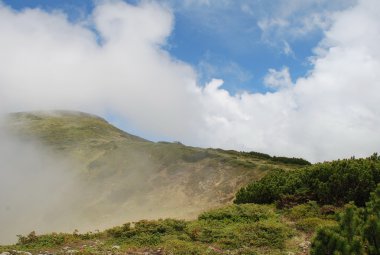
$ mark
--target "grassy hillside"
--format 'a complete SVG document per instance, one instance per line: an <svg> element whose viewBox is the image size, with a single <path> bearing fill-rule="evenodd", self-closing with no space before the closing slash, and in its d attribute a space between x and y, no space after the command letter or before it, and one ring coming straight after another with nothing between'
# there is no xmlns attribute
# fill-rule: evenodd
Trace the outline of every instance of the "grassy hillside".
<svg viewBox="0 0 380 255"><path fill-rule="evenodd" d="M49 112L16 113L9 115L6 127L12 134L27 140L36 140L57 154L74 162L76 167L70 170L77 175L79 190L73 195L74 207L81 209L80 213L91 226L86 228L73 223L72 229L77 228L84 230L109 227L130 221L168 217L192 219L204 210L231 203L237 190L254 180L260 178L270 171L277 168L288 169L298 168L306 162L271 157L260 153L247 153L217 149L206 149L190 147L179 143L158 142L154 143L122 131L111 125L101 118L85 113L63 111Z"/></svg>
<svg viewBox="0 0 380 255"><path fill-rule="evenodd" d="M334 254L379 254L380 223L379 219L380 197L380 185L375 185L379 182L380 160L378 153L364 159L348 159L322 163L306 167L293 171L275 170L260 180L252 183L238 193L237 198L244 192L249 192L243 197L252 199L261 204L239 204L227 205L201 213L195 220L162 219L156 220L141 220L105 230L81 234L75 231L71 234L57 233L37 235L34 231L27 235L20 235L18 244L9 246L0 246L0 252L10 252L14 254L29 252L36 254L143 254L149 255L158 254L241 254L313 254L317 255ZM364 198L354 202L365 207L358 207L352 202L342 207L342 203L357 197ZM269 200L267 196L273 190L282 193ZM369 195L367 191L362 189L363 182L375 184L368 186ZM303 199L289 200L289 198L296 198L300 195L307 195L307 202ZM346 195L335 200L337 192ZM319 188L308 188L309 184L318 185ZM280 199L286 198L287 203L278 203ZM264 192L255 192L259 189Z"/></svg>
<svg viewBox="0 0 380 255"><path fill-rule="evenodd" d="M241 152L189 147L181 144L164 142L154 143L126 133L110 125L103 119L83 113L63 112L48 113L17 113L9 116L7 127L13 134L27 140L38 141L58 155L76 162L71 170L80 181L81 189L75 194L77 206L81 208L84 218L90 222L93 230L100 221L107 229L102 231L96 230L85 233L75 230L71 233L52 233L48 234L32 232L26 235L19 235L17 245L0 246L0 253L8 254L163 254L310 254L372 254L377 254L380 250L378 243L380 230L379 225L380 186L373 192L380 181L380 157L376 153L367 158L359 159L354 158L321 163L313 165L302 159L275 157L255 152ZM70 222L74 229L77 222ZM344 206L349 200L354 202Z"/></svg>
<svg viewBox="0 0 380 255"><path fill-rule="evenodd" d="M306 254L310 246L309 238L319 226L337 226L330 209L328 213L315 203L311 202L291 208L280 210L271 205L261 205L251 204L226 206L203 213L195 220L188 221L171 219L159 220L144 220L112 228L102 232L92 232L81 234L75 232L71 234L55 233L44 235L37 235L33 232L28 235L20 236L18 244L10 246L0 246L0 251L7 251L30 252L34 254L142 254L150 255L165 254L239 254L243 255L266 254Z"/></svg>

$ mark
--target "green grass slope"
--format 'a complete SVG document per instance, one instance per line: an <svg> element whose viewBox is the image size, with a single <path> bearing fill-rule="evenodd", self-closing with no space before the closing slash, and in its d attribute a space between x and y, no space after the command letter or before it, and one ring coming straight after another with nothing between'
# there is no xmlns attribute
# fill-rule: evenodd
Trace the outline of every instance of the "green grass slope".
<svg viewBox="0 0 380 255"><path fill-rule="evenodd" d="M118 129L103 119L86 113L63 111L41 112L17 113L9 115L6 126L8 130L18 137L29 140L37 140L50 150L65 158L75 161L77 167L72 170L80 181L83 188L79 191L75 198L87 220L94 223L95 228L99 227L103 228L120 224L124 222L145 219L155 219L169 217L190 219L195 217L204 210L231 203L237 190L251 182L264 176L267 172L277 168L292 169L300 167L304 162L282 160L258 153L246 153L216 149L207 149L191 147L179 143L157 142L151 142Z"/></svg>
<svg viewBox="0 0 380 255"><path fill-rule="evenodd" d="M263 205L251 204L226 206L201 213L197 219L189 221L172 219L156 220L143 220L133 223L129 223L100 232L90 232L83 234L75 232L71 234L57 233L38 235L34 232L23 236L19 236L19 241L16 245L0 246L0 252L13 252L12 254L29 252L33 254L129 254L161 255L168 254L184 255L221 254L251 255L266 254L276 255L285 254L307 254L310 247L310 237L315 230L322 226L336 226L335 216L330 213L326 214L316 203L311 202L306 204L299 205L291 209L278 210L272 205Z"/></svg>

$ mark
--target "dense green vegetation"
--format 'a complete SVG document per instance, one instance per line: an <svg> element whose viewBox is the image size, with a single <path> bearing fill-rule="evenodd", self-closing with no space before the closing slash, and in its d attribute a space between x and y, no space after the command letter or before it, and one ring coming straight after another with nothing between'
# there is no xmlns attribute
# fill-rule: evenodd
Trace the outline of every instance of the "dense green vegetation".
<svg viewBox="0 0 380 255"><path fill-rule="evenodd" d="M380 254L380 184L377 189L372 193L371 198L364 208L358 208L353 204L349 204L345 207L345 211L339 216L339 225L330 227L325 226L318 231L313 243L311 253L313 255L356 254L361 254L376 255Z"/></svg>
<svg viewBox="0 0 380 255"><path fill-rule="evenodd" d="M25 250L36 253L42 250L57 253L68 247L80 254L102 254L115 252L112 247L118 246L118 252L131 252L127 254L142 254L137 252L153 250L161 250L162 254L283 254L284 251L293 252L299 251L298 243L291 240L300 238L300 230L291 222L298 222L300 218L311 217L318 219L322 225L330 224L331 220L326 220L317 204L303 205L293 210L280 211L270 205L244 204L246 205L231 205L205 212L199 215L198 219L189 221L171 219L159 220L144 220L133 223L127 223L121 226L112 228L102 232L80 234L76 232L72 234L55 233L46 235L37 235L33 232L25 236L19 235L19 241L17 245L5 247L0 247L0 251L13 250ZM314 212L310 215L310 207L314 207Z"/></svg>
<svg viewBox="0 0 380 255"><path fill-rule="evenodd" d="M116 243L143 246L162 245L167 246L167 241L188 243L188 247L192 244L200 250L206 244L215 246L218 249L238 249L244 246L250 249L261 247L265 247L273 249L279 249L284 247L284 241L292 235L292 230L280 221L278 216L270 206L246 205L237 206L232 205L227 207L206 212L200 215L197 220L188 222L179 220L173 220L169 219L156 221L142 221L138 222L132 227L128 224L106 231L111 237L116 238Z"/></svg>
<svg viewBox="0 0 380 255"><path fill-rule="evenodd" d="M366 254L373 255L380 253L380 158L376 153L370 157L363 159L354 158L321 163L292 171L276 170L270 172L260 180L252 183L237 192L235 203L252 203L265 204L276 203L277 208L284 208L288 218L296 221L295 225L298 230L311 233L317 232L312 244L311 254L318 255L343 255ZM333 215L345 204L344 211L337 216ZM332 218L337 217L338 225ZM325 219L321 218L321 214L325 213ZM326 217L331 213L330 217Z"/></svg>
<svg viewBox="0 0 380 255"><path fill-rule="evenodd" d="M380 181L380 158L376 153L370 157L365 159L354 159L354 158L329 162L321 163L292 171L278 170L272 171L260 180L252 183L238 191L236 196L235 203L259 203L259 204L276 202L280 207L285 206L289 206L311 200L316 201L320 204L330 204L340 206L352 201L359 206L363 206L370 196L370 192L374 190L376 186Z"/></svg>
<svg viewBox="0 0 380 255"><path fill-rule="evenodd" d="M240 151L240 152L235 151L231 150L228 150L224 152L229 152L229 153L243 156L256 158L261 159L268 160L285 164L301 165L301 166L306 165L310 165L312 164L308 161L302 158L289 157L277 156L272 156L268 154L253 151L249 152ZM223 150L219 149L220 151L225 151Z"/></svg>

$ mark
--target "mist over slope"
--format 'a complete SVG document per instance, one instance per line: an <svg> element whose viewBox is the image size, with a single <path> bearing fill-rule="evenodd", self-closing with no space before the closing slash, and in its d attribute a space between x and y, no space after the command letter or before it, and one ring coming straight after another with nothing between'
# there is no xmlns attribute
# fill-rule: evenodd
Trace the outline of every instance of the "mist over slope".
<svg viewBox="0 0 380 255"><path fill-rule="evenodd" d="M12 164L2 168L0 182L1 194L6 194L6 198L1 197L2 207L0 218L7 222L9 227L0 231L0 242L8 241L17 234L23 234L35 230L40 232L53 231L72 231L76 229L83 231L100 229L139 219L154 219L166 217L191 218L203 210L231 202L236 191L241 187L254 179L260 178L268 171L277 167L292 168L300 166L280 163L257 155L217 149L206 149L189 147L179 143L160 142L156 143L131 135L118 129L97 116L78 112L57 111L49 112L16 113L8 116L1 135L9 140L8 145L1 145L1 163L12 159ZM21 218L30 223L15 227ZM34 221L29 218L37 216L42 220ZM17 213L6 213L11 209ZM18 206L11 205L17 200ZM16 182L10 186L9 180Z"/></svg>
<svg viewBox="0 0 380 255"><path fill-rule="evenodd" d="M74 198L80 186L76 173L71 170L77 167L73 162L62 157L48 150L37 141L33 140L26 141L10 134L0 130L0 224L0 243L15 241L16 235L31 229L37 229L43 232L57 228L62 230L71 231L70 223L82 218Z"/></svg>

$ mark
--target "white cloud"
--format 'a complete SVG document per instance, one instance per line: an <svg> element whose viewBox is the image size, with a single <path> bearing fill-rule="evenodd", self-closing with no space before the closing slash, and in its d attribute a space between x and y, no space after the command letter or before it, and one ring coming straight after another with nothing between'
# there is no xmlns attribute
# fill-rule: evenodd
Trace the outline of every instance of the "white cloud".
<svg viewBox="0 0 380 255"><path fill-rule="evenodd" d="M262 36L265 41L270 42L277 39L282 39L295 40L309 35L317 31L326 30L332 23L331 17L333 13L344 10L356 4L357 0L343 0L329 1L327 0L313 1L291 0L289 1L275 1L272 8L268 11L266 15L262 15L259 19L257 23L262 32Z"/></svg>
<svg viewBox="0 0 380 255"><path fill-rule="evenodd" d="M240 7L240 8L242 12L247 14L253 16L255 13L250 5L246 3L242 3Z"/></svg>
<svg viewBox="0 0 380 255"><path fill-rule="evenodd" d="M314 56L314 67L306 78L297 79L291 87L290 75L286 69L268 72L269 85L287 87L272 93L256 94L244 93L233 96L221 88L222 80L213 80L204 87L198 86L195 71L188 65L172 58L167 52L161 49L173 27L173 14L168 10L155 4L141 4L135 7L115 0L98 5L92 17L92 24L104 40L102 46L98 46L95 34L82 23L70 24L61 13L46 13L40 10L28 10L18 13L6 7L0 7L0 96L0 107L8 111L63 108L86 111L103 115L108 112L118 115L144 132L163 137L170 137L192 145L211 146L268 152L273 154L305 157L310 160L322 160L354 155L360 156L379 151L380 137L378 130L380 123L379 97L380 93L380 49L378 45L380 32L380 3L376 0L363 0L353 8L331 14L331 25L325 28L325 38L318 48L323 54Z"/></svg>
<svg viewBox="0 0 380 255"><path fill-rule="evenodd" d="M78 109L102 114L109 110L126 118L140 127L150 127L158 133L167 132L176 136L186 134L196 121L190 114L196 106L193 102L187 100L189 91L194 88L195 73L189 66L173 59L164 51L160 50L160 45L164 44L173 26L173 17L169 11L154 4L145 4L135 7L122 2L112 1L98 6L91 17L93 24L104 41L102 46L98 45L94 34L81 24L70 24L62 14L49 14L39 10L27 10L17 14L5 7L0 9L0 29L2 36L0 43L0 62L1 106L9 111L61 108Z"/></svg>
<svg viewBox="0 0 380 255"><path fill-rule="evenodd" d="M212 6L219 5L226 6L230 4L231 1L229 0L186 0L182 1L177 1L180 3L178 4L183 4L187 7L192 6L209 6L207 7L214 5ZM176 0L172 0L172 2L177 2ZM170 0L169 1L170 3Z"/></svg>
<svg viewBox="0 0 380 255"><path fill-rule="evenodd" d="M284 40L283 43L283 52L285 55L294 57L295 55L293 50L287 41Z"/></svg>
<svg viewBox="0 0 380 255"><path fill-rule="evenodd" d="M265 33L266 32L274 27L279 27L281 28L288 27L290 22L285 19L281 18L266 18L264 19L259 20L257 24L260 29Z"/></svg>
<svg viewBox="0 0 380 255"><path fill-rule="evenodd" d="M252 73L241 66L237 63L232 61L226 63L222 61L218 61L218 59L214 59L206 57L198 63L197 68L197 72L199 80L204 81L204 80L209 81L209 80L219 76L227 76L231 77L239 83L247 82L254 77Z"/></svg>
<svg viewBox="0 0 380 255"><path fill-rule="evenodd" d="M284 67L279 71L277 71L273 69L269 69L267 74L264 79L264 84L270 88L278 89L289 88L293 85L290 75L288 67Z"/></svg>

